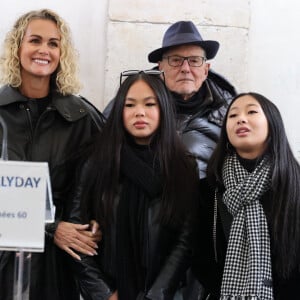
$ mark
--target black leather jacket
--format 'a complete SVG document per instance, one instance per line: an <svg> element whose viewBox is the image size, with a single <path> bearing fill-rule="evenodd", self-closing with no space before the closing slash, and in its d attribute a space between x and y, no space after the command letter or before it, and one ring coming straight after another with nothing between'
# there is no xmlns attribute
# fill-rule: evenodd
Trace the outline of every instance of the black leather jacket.
<svg viewBox="0 0 300 300"><path fill-rule="evenodd" d="M136 300L148 299L157 300L171 300L176 292L180 287L180 283L184 278L185 272L190 264L192 248L191 243L192 234L191 229L191 224L187 223L178 229L171 228L164 226L157 222L161 204L160 198L151 202L148 208L148 226L146 237L146 256L145 260L146 280L144 290L141 292ZM116 272L114 265L115 260L114 251L116 244L115 236L116 230L116 225L114 222L111 226L110 236L103 233L103 240L99 243L98 257L90 257L81 255L81 262L69 257L68 258L78 280L82 295L84 299L93 300L106 300L115 291ZM74 223L83 223L80 217L80 202L85 191L82 187L82 181L90 179L90 174L85 172L88 168L87 163L82 169L77 190L73 199L73 204L70 211L70 221ZM122 189L120 185L119 193L116 197L118 198ZM112 245L108 252L108 245ZM115 201L117 206L118 201Z"/></svg>
<svg viewBox="0 0 300 300"><path fill-rule="evenodd" d="M43 112L39 113L35 104L35 100L29 100L20 94L18 90L8 86L3 86L0 90L0 114L6 123L8 130L8 160L41 161L48 162L49 166L54 203L56 207L55 219L58 221L62 218L69 194L72 188L73 178L80 156L80 149L103 127L104 117L90 104L82 98L72 95L65 96L53 90L49 103ZM47 224L46 229L45 254L33 254L32 259L30 299L68 300L79 299L79 294L74 285L65 282L67 271L60 267L57 254L63 255L53 242L52 238L55 228L55 224ZM8 284L12 270L8 264L9 259L7 251L6 254L0 253L0 299L12 299L8 291L13 289ZM2 139L2 130L0 130L0 139ZM58 274L61 270L63 274Z"/></svg>

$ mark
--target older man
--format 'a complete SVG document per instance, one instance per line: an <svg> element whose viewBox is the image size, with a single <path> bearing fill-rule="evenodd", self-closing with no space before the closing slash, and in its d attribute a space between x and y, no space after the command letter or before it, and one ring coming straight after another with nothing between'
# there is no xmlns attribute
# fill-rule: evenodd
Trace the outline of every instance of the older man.
<svg viewBox="0 0 300 300"><path fill-rule="evenodd" d="M162 47L155 50L148 55L149 62L157 63L160 70L164 71L165 83L172 94L176 105L178 130L184 143L191 153L196 157L199 170L200 179L206 177L206 168L208 159L209 159L218 139L223 118L228 104L236 93L234 87L225 79L216 73L210 70L210 64L206 61L214 58L218 51L219 45L218 41L207 40L203 40L195 25L190 21L179 21L169 27L166 32L163 38Z"/></svg>

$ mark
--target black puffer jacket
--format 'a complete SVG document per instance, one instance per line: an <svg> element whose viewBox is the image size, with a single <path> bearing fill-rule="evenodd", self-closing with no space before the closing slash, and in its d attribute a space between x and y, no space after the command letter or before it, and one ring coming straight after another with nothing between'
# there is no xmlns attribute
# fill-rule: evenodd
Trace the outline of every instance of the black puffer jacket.
<svg viewBox="0 0 300 300"><path fill-rule="evenodd" d="M20 94L18 90L8 86L3 86L0 90L0 113L8 128L8 156L10 160L37 161L48 162L49 166L54 203L56 207L56 221L60 220L63 216L68 196L72 187L73 177L80 158L80 149L97 133L101 130L104 120L101 114L97 112L95 108L85 100L74 95L64 96L57 92L53 91L48 104L44 111L40 114L35 100L30 100ZM67 270L64 265L63 252L55 246L52 239L56 224L47 224L46 229L45 252L41 254L32 254L32 260L30 300L41 299L48 300L68 300L79 299L79 294ZM7 252L0 252L0 299L12 300L12 288L11 283L13 272L13 253ZM2 140L2 131L1 129L0 138Z"/></svg>
<svg viewBox="0 0 300 300"><path fill-rule="evenodd" d="M225 79L213 71L209 71L208 79L204 82L205 86L205 95L203 100L202 94L198 92L198 93L192 97L199 98L198 101L204 103L199 111L195 111L194 113L177 112L177 129L185 145L192 155L196 157L199 171L199 177L202 178L206 177L206 171L207 163L214 149L219 138L220 130L227 108L231 100L236 94L234 87Z"/></svg>

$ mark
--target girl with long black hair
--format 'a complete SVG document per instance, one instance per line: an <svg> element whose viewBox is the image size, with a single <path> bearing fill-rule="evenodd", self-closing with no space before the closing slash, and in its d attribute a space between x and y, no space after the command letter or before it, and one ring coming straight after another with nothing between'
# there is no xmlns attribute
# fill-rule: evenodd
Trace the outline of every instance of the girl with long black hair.
<svg viewBox="0 0 300 300"><path fill-rule="evenodd" d="M199 279L212 291L211 299L270 299L283 300L296 299L300 292L300 167L291 150L280 113L276 106L262 95L255 93L245 93L237 96L229 106L221 132L220 140L212 156L208 166L208 184L202 180L202 191L207 191L207 196L201 199L204 206L200 212L207 211L202 216L201 220L202 238L197 262L193 265Z"/></svg>
<svg viewBox="0 0 300 300"><path fill-rule="evenodd" d="M98 221L103 232L103 239L99 247L98 266L93 258L81 256L81 261L73 261L83 295L87 299L116 299L123 300L146 299L172 299L177 291L188 267L191 254L191 227L192 217L198 197L199 185L195 161L185 150L175 129L175 121L172 103L159 71L154 70L122 72L122 77L127 76L117 93L111 113L101 134L94 144L91 156L80 175L81 181L73 201L82 202L81 209L83 221L88 220L92 217Z"/></svg>

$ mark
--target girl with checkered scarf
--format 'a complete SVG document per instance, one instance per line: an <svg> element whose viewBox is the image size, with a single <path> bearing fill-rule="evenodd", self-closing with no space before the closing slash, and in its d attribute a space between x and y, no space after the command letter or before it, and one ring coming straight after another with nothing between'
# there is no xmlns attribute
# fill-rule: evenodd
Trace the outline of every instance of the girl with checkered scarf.
<svg viewBox="0 0 300 300"><path fill-rule="evenodd" d="M280 300L298 299L300 294L300 167L291 150L286 134L280 112L274 104L263 96L256 93L239 94L229 106L221 132L220 140L212 156L208 167L207 180L202 181L202 211L201 209L198 255L193 264L194 271L200 280L211 293L206 299L235 299L254 300L258 299L269 300L273 299Z"/></svg>

